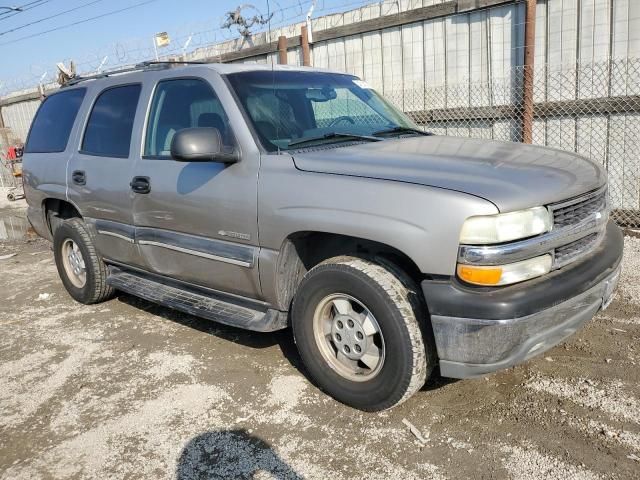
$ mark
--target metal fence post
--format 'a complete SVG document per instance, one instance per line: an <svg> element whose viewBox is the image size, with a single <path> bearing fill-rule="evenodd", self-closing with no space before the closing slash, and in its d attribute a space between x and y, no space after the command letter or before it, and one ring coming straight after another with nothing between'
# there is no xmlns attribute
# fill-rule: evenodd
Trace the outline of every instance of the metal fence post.
<svg viewBox="0 0 640 480"><path fill-rule="evenodd" d="M311 66L309 41L308 34L308 29L306 25L302 25L301 27L300 44L301 42L302 56L303 66Z"/></svg>
<svg viewBox="0 0 640 480"><path fill-rule="evenodd" d="M534 79L535 35L536 9L536 0L527 0L526 2L524 60L523 97L522 132L522 139L523 143L532 143L534 110Z"/></svg>
<svg viewBox="0 0 640 480"><path fill-rule="evenodd" d="M279 36L278 41L278 55L279 61L278 63L282 65L286 65L287 63L287 40L286 36Z"/></svg>

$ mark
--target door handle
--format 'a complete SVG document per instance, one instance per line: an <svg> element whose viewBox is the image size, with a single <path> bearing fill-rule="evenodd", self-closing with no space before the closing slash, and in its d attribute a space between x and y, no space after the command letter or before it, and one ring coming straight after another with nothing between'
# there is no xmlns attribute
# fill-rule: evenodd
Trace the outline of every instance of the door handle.
<svg viewBox="0 0 640 480"><path fill-rule="evenodd" d="M85 185L86 183L86 176L84 171L77 170L72 172L72 181L74 184L81 185Z"/></svg>
<svg viewBox="0 0 640 480"><path fill-rule="evenodd" d="M133 192L140 194L145 194L150 193L151 189L149 177L139 176L135 176L130 183L130 186Z"/></svg>

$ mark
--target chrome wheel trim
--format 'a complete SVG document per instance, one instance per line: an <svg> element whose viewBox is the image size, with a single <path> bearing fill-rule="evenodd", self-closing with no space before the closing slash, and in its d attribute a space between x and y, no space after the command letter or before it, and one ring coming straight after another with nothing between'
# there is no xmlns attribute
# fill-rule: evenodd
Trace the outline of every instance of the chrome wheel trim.
<svg viewBox="0 0 640 480"><path fill-rule="evenodd" d="M337 293L325 297L318 304L313 315L313 330L316 343L326 363L335 371L344 378L358 382L370 380L379 374L384 364L385 356L385 348L384 339L379 325L372 313L362 302L347 294Z"/></svg>
<svg viewBox="0 0 640 480"><path fill-rule="evenodd" d="M83 288L86 283L86 267L84 259L77 243L68 238L63 241L61 248L61 256L66 275L73 285L78 288Z"/></svg>

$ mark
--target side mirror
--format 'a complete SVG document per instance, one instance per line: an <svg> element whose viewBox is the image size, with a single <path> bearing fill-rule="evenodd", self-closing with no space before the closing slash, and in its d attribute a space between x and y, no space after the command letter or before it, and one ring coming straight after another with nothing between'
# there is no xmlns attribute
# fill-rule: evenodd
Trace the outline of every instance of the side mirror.
<svg viewBox="0 0 640 480"><path fill-rule="evenodd" d="M174 160L185 162L207 162L236 163L239 159L237 153L224 153L221 135L219 130L215 128L203 127L180 129L173 137L170 150Z"/></svg>

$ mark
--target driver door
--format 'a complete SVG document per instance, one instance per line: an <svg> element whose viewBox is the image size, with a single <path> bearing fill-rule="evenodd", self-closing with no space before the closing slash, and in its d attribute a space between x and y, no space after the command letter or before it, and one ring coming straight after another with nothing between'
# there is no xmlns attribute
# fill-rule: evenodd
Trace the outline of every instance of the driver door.
<svg viewBox="0 0 640 480"><path fill-rule="evenodd" d="M148 270L154 273L189 283L253 298L260 297L257 263L258 246L257 225L257 163L245 158L231 165L214 162L179 162L170 157L171 140L176 132L184 128L213 127L220 131L225 149L233 150L238 148L227 115L209 80L202 78L168 78L158 82L152 95L147 123L143 154L136 164L133 181L145 182L148 187L134 190L133 208L137 242Z"/></svg>

